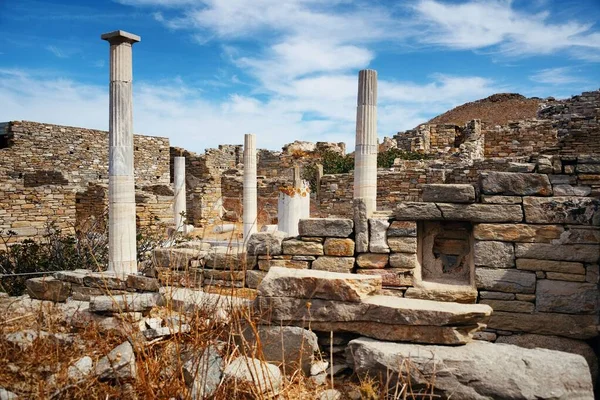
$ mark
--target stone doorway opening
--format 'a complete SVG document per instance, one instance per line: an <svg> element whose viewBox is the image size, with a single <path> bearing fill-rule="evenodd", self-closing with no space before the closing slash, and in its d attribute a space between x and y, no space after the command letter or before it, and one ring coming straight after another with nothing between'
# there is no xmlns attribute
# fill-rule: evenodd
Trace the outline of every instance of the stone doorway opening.
<svg viewBox="0 0 600 400"><path fill-rule="evenodd" d="M468 222L448 221L423 221L419 226L420 260L422 268L422 281L456 285L471 285L473 276L473 233L472 224Z"/></svg>

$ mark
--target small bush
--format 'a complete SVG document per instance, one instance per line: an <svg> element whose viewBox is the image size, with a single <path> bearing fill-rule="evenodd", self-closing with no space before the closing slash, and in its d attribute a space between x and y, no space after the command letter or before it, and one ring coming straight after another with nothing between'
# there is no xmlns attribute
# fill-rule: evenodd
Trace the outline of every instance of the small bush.
<svg viewBox="0 0 600 400"><path fill-rule="evenodd" d="M395 159L399 158L405 160L422 160L430 158L426 155L414 152L403 151L403 150L396 148L391 148L386 151L378 153L377 160L377 164L378 168L390 168L393 166Z"/></svg>

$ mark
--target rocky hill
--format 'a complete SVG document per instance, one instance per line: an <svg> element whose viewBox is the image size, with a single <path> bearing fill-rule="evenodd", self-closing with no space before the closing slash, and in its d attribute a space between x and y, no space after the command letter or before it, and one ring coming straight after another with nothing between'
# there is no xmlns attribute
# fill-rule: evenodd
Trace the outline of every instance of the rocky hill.
<svg viewBox="0 0 600 400"><path fill-rule="evenodd" d="M518 120L536 118L537 111L540 104L543 100L539 98L528 98L516 93L499 93L477 101L467 103L454 108L428 121L428 123L435 124L451 123L453 124L462 125L473 119L480 119L485 123L493 125L505 124L512 120Z"/></svg>

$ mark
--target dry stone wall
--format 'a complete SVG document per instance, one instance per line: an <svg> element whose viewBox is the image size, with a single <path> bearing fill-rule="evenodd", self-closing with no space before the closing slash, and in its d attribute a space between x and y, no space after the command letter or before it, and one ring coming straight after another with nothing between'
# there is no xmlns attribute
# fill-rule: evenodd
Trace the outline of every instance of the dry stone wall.
<svg viewBox="0 0 600 400"><path fill-rule="evenodd" d="M0 229L17 232L17 239L42 235L50 222L63 229L72 229L88 221L91 216L101 221L106 210L107 202L106 192L108 183L108 133L104 131L23 121L12 121L5 125L4 148L0 148ZM157 221L167 221L171 216L169 210L171 200L169 196L160 196L143 189L152 186L157 187L169 185L169 140L165 138L135 135L134 139L135 159L135 172L138 206L138 225L155 226Z"/></svg>

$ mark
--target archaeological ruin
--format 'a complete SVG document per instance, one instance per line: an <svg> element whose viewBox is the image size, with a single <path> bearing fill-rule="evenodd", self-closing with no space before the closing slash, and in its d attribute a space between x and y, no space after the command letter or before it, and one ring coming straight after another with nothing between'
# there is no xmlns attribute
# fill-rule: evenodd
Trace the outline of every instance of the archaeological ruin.
<svg viewBox="0 0 600 400"><path fill-rule="evenodd" d="M141 39L121 30L101 36L110 43L110 132L24 121L10 121L0 126L0 230L13 232L5 246L15 246L28 239L41 240L50 222L66 231L93 229L108 235L109 262L97 271L78 269L29 278L24 302L51 302L65 310L73 303L84 317L101 324L125 311L135 316L135 334L97 361L89 372L99 380L126 381L137 377L142 352L133 338L139 335L145 345L192 332L190 316L210 308L210 321L229 324L239 310L248 310L259 321L234 336L252 349L261 348L263 356L225 359L218 345L205 349L201 358L215 361L200 377L184 364L183 371L191 399L210 398L225 379L252 381L260 395L281 393L281 375L298 369L317 386L334 391L331 398L353 398L332 380L352 376L387 376L386 386L408 381L413 391L438 396L417 398L493 399L593 399L598 375L600 292L600 89L561 100L541 99L537 118L494 125L475 118L463 124L427 123L377 142L377 71L359 71L353 172L333 174L323 171L324 154L346 155L345 143L292 142L278 152L260 149L260 132L243 136L243 145L223 145L200 154L170 146L168 138L132 134L132 45ZM160 233L163 239L146 260L138 262L136 235L142 228ZM377 154L393 148L420 159L396 159L390 168L377 168ZM162 306L178 313L177 323L170 317L150 312ZM230 238L209 241L206 231L226 233L231 226ZM3 339L21 347L24 339L10 331Z"/></svg>

